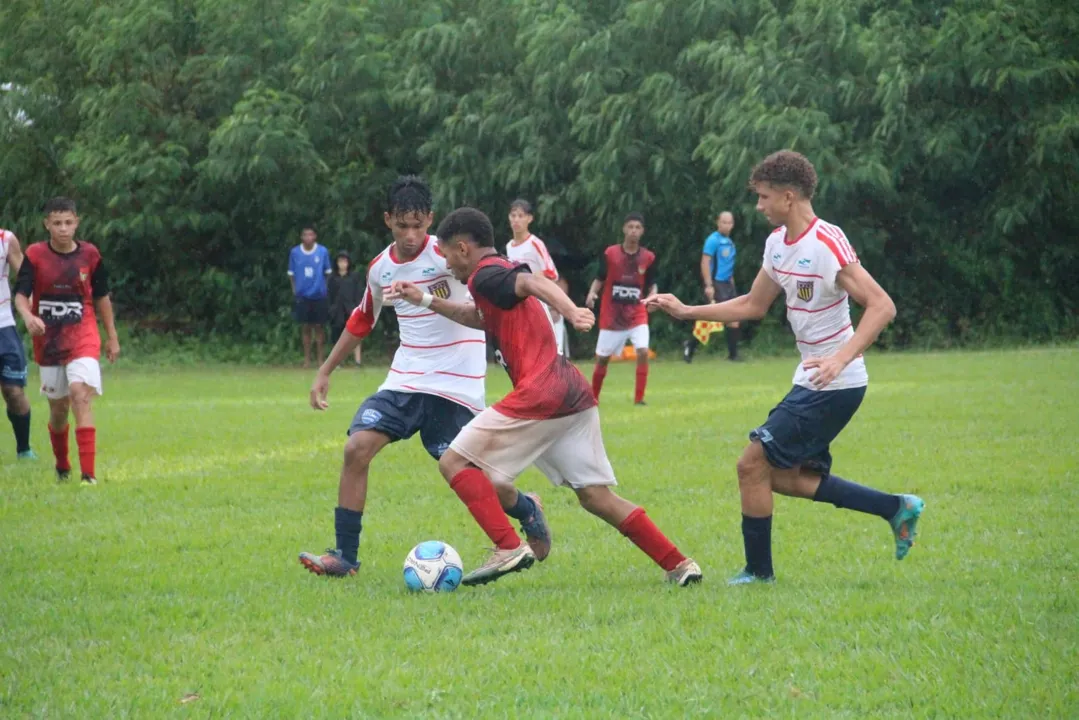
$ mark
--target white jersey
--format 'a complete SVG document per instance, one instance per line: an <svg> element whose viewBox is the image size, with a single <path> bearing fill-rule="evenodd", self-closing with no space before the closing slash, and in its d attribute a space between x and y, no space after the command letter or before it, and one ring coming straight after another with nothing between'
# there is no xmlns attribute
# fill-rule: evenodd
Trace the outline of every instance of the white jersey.
<svg viewBox="0 0 1079 720"><path fill-rule="evenodd" d="M15 321L12 309L11 292L9 278L8 252L10 243L16 239L14 234L9 231L0 228L0 328L15 326Z"/></svg>
<svg viewBox="0 0 1079 720"><path fill-rule="evenodd" d="M432 394L454 401L476 412L485 408L486 339L483 331L467 327L435 313L398 299L393 304L400 330L400 342L387 377L378 390ZM359 337L366 337L375 325L383 307L383 297L394 281L407 281L417 284L436 297L457 302L472 300L466 286L455 279L447 268L446 260L437 249L437 238L428 235L417 257L406 263L396 261L392 244L370 263L367 278L367 286L362 302L353 312L347 324L348 331Z"/></svg>
<svg viewBox="0 0 1079 720"><path fill-rule="evenodd" d="M528 265L533 274L542 275L552 280L557 280L559 276L557 270L543 241L531 234L523 243L516 245L511 241L506 247L506 256L512 261Z"/></svg>
<svg viewBox="0 0 1079 720"><path fill-rule="evenodd" d="M788 240L785 226L778 228L767 238L762 267L769 277L785 290L787 315L803 360L832 355L853 336L854 331L850 315L848 294L836 282L837 273L846 265L859 262L855 252L840 228L816 218L799 238ZM868 377L864 360L860 355L848 365L825 390L835 390L867 386ZM796 385L815 390L810 381L814 371L806 370L800 362L792 381Z"/></svg>

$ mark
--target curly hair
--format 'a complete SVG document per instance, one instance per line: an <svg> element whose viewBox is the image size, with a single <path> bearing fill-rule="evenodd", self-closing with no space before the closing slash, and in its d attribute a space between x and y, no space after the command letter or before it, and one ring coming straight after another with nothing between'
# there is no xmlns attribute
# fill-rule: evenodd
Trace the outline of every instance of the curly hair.
<svg viewBox="0 0 1079 720"><path fill-rule="evenodd" d="M777 186L785 186L797 189L806 199L813 199L818 180L816 172L811 162L802 154L788 150L782 150L768 156L753 168L749 182L751 190L759 183L766 183Z"/></svg>
<svg viewBox="0 0 1079 720"><path fill-rule="evenodd" d="M488 217L480 210L470 207L461 207L451 212L442 220L437 229L436 236L441 239L450 240L457 236L466 236L479 247L494 247L494 232L492 224Z"/></svg>
<svg viewBox="0 0 1079 720"><path fill-rule="evenodd" d="M431 213L433 204L432 193L429 185L422 177L415 175L407 175L398 177L388 190L386 201L387 212L392 215L406 215L414 212L425 216Z"/></svg>

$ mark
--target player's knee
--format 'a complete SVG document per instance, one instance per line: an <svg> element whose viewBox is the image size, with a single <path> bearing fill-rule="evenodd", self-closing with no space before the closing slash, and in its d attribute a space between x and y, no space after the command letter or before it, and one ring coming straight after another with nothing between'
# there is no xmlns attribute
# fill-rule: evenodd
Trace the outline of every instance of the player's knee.
<svg viewBox="0 0 1079 720"><path fill-rule="evenodd" d="M23 388L15 385L0 385L0 393L9 405L20 401L25 395Z"/></svg>
<svg viewBox="0 0 1079 720"><path fill-rule="evenodd" d="M591 513L597 515L602 514L611 496L609 489L603 486L591 486L575 490L579 502L582 508Z"/></svg>
<svg viewBox="0 0 1079 720"><path fill-rule="evenodd" d="M452 482L453 478L470 464L468 460L458 453L451 449L447 449L443 454L439 460L439 471L447 482Z"/></svg>
<svg viewBox="0 0 1079 720"><path fill-rule="evenodd" d="M758 482L767 474L768 465L760 443L754 441L744 450L737 463L737 473L740 485L750 484Z"/></svg>
<svg viewBox="0 0 1079 720"><path fill-rule="evenodd" d="M364 468L368 467L371 461L378 450L373 442L362 433L356 433L350 437L345 447L345 464L351 467Z"/></svg>

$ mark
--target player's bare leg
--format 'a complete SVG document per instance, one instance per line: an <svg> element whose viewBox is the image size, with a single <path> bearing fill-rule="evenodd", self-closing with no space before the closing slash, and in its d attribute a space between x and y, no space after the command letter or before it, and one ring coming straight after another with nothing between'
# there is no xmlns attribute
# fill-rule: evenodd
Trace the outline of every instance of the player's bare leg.
<svg viewBox="0 0 1079 720"><path fill-rule="evenodd" d="M50 416L48 429L55 459L55 465L58 481L64 481L70 479L71 466L69 456L69 425L68 420L71 404L69 396L57 399L49 398L49 404Z"/></svg>
<svg viewBox="0 0 1079 720"><path fill-rule="evenodd" d="M742 514L742 528L745 550L746 565L743 571L730 580L730 584L743 584L762 581L769 582L774 580L771 550L771 525L773 510L772 479L774 469L768 462L760 442L754 441L744 451L738 462L737 467Z"/></svg>
<svg viewBox="0 0 1079 720"><path fill-rule="evenodd" d="M310 368L310 361L312 338L312 326L305 323L302 327L302 340L304 356L304 362L303 367L306 369Z"/></svg>
<svg viewBox="0 0 1079 720"><path fill-rule="evenodd" d="M439 467L441 473L495 546L487 560L480 566L466 575L462 580L462 585L477 585L493 581L507 574L527 569L534 563L536 556L529 544L523 542L512 527L493 484L483 471L450 447L440 458Z"/></svg>
<svg viewBox="0 0 1079 720"><path fill-rule="evenodd" d="M667 581L683 586L702 581L701 568L690 558L685 557L646 515L644 509L617 495L607 486L590 486L574 490L582 507L617 529L634 543L665 571Z"/></svg>
<svg viewBox="0 0 1079 720"><path fill-rule="evenodd" d="M369 468L373 458L391 441L388 436L378 431L365 430L352 433L346 443L339 483L338 506L335 510L335 529L337 546L321 555L304 552L299 555L300 563L314 574L338 577L355 574L360 565L357 555L367 492Z"/></svg>
<svg viewBox="0 0 1079 720"><path fill-rule="evenodd" d="M552 535L544 513L541 499L537 493L522 493L511 483L492 480L501 506L508 516L519 521L528 543L536 555L536 559L542 562L550 553L552 542Z"/></svg>
<svg viewBox="0 0 1079 720"><path fill-rule="evenodd" d="M76 428L75 432L80 462L82 482L87 485L97 485L95 466L96 456L96 431L92 409L92 399L97 392L91 386L81 382L72 382L69 387L69 396L72 415L74 416Z"/></svg>
<svg viewBox="0 0 1079 720"><path fill-rule="evenodd" d="M635 349L637 354L636 361L635 390L634 401L636 405L646 405L644 398L646 388L649 369L649 353L648 348Z"/></svg>
<svg viewBox="0 0 1079 720"><path fill-rule="evenodd" d="M598 402L603 383L607 373L610 360L609 356L605 357L597 354L595 357L595 364L592 379L592 387L594 396Z"/></svg>
<svg viewBox="0 0 1079 720"><path fill-rule="evenodd" d="M31 448L29 443L30 431L31 407L23 387L16 385L0 384L0 389L6 404L9 421L11 422L16 439L17 455L20 460L37 459L36 455Z"/></svg>

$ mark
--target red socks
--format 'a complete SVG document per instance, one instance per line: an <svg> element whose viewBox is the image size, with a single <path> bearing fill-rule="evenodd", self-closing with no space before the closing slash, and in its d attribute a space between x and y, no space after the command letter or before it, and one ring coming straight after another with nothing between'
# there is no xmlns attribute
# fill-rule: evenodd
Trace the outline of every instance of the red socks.
<svg viewBox="0 0 1079 720"><path fill-rule="evenodd" d="M505 550L515 549L520 546L522 541L512 527L505 512L502 508L493 486L482 470L472 467L459 471L450 482L450 486L466 506L476 521L498 548Z"/></svg>
<svg viewBox="0 0 1079 720"><path fill-rule="evenodd" d="M49 424L50 438L56 463L56 469L59 471L70 471L71 467L69 456L69 426L65 425L60 431L56 430Z"/></svg>
<svg viewBox="0 0 1079 720"><path fill-rule="evenodd" d="M76 429L75 433L79 456L81 473L85 476L96 477L95 470L96 440L96 428L92 427L84 427ZM65 446L66 444L66 434L65 436Z"/></svg>
<svg viewBox="0 0 1079 720"><path fill-rule="evenodd" d="M646 387L649 368L649 364L642 364L638 363L636 367L636 372L635 389L634 402L639 403L643 401Z"/></svg>
<svg viewBox="0 0 1079 720"><path fill-rule="evenodd" d="M592 379L592 388L594 397L598 402L603 383L607 373L607 365L602 365L597 363L594 368Z"/></svg>
<svg viewBox="0 0 1079 720"><path fill-rule="evenodd" d="M618 530L627 537L644 552L665 571L671 571L686 558L677 548L658 528L647 516L643 508L638 507L628 515L626 519L619 525Z"/></svg>

